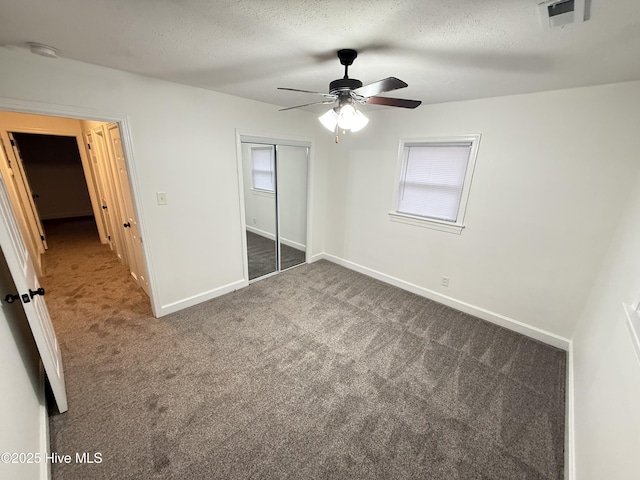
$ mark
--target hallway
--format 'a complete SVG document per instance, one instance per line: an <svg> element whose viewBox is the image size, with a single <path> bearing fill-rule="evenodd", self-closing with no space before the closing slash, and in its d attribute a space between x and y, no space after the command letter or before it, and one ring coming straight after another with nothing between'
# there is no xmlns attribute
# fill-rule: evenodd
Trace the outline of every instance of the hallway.
<svg viewBox="0 0 640 480"><path fill-rule="evenodd" d="M107 245L100 244L93 216L84 218L49 221L44 223L49 249L44 257L45 275L40 280L46 291L46 301L62 352L70 411L61 415L54 410L50 415L51 451L74 456L76 451L94 452L103 450L104 445L93 445L113 416L129 399L120 399L113 384L95 384L98 376L111 378L116 384L120 375L116 371L108 372L113 360L122 354L124 343L138 341L131 333L143 323L153 320L149 299L131 278L127 267L120 264ZM52 479L65 478L58 465L52 465ZM123 363L135 362L134 358Z"/></svg>
<svg viewBox="0 0 640 480"><path fill-rule="evenodd" d="M117 318L125 319L151 315L149 299L135 284L126 266L119 263L107 246L100 243L93 217L83 217L79 219L68 219L43 222L49 247L44 257L45 276L40 279L47 292L46 300L57 334L63 337L63 353L66 361L71 352L64 350L64 344L70 341L69 335L87 327L91 323Z"/></svg>

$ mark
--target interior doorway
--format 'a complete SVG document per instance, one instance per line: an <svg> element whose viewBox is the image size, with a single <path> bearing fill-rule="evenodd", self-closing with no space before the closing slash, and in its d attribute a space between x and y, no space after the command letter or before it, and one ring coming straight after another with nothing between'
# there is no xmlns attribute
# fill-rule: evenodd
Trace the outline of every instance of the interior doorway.
<svg viewBox="0 0 640 480"><path fill-rule="evenodd" d="M307 262L308 242L308 196L310 145L303 143L282 141L275 139L245 138L240 141L240 154L243 200L243 216L245 233L247 278L251 282Z"/></svg>
<svg viewBox="0 0 640 480"><path fill-rule="evenodd" d="M1 144L0 172L5 180L12 207L40 277L46 275L47 244L48 230L60 236L68 232L76 236L83 231L113 252L113 260L127 267L131 276L131 282L139 287L152 301L138 218L135 209L122 139L121 126L118 122L106 122L73 118L0 111L0 136Z"/></svg>
<svg viewBox="0 0 640 480"><path fill-rule="evenodd" d="M93 216L91 201L76 140L74 137L58 135L10 132L15 144L15 148L19 150L24 168L27 185L31 192L39 218L42 222L58 219Z"/></svg>

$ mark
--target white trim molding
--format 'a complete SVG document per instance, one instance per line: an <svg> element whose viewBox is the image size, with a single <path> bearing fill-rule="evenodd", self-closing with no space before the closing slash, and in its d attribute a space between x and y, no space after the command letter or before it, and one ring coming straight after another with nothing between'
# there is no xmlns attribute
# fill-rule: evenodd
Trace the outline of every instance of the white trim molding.
<svg viewBox="0 0 640 480"><path fill-rule="evenodd" d="M570 340L567 352L566 379L565 402L566 402L565 413L565 480L576 480L575 461L575 426L574 379L574 357L573 342Z"/></svg>
<svg viewBox="0 0 640 480"><path fill-rule="evenodd" d="M636 358L640 365L640 314L636 306L636 308L623 302L623 306L627 319L627 323L626 321L627 328L636 356Z"/></svg>
<svg viewBox="0 0 640 480"><path fill-rule="evenodd" d="M481 137L480 133L445 137L423 138L400 138L394 185L394 190L392 210L388 213L392 221L423 227L460 235L464 227L464 220ZM454 220L445 220L421 215L414 212L410 213L399 211L401 200L407 173L407 166L409 159L409 151L411 147L430 147L442 146L461 146L470 147L468 160L465 171L458 209Z"/></svg>
<svg viewBox="0 0 640 480"><path fill-rule="evenodd" d="M569 339L500 314L439 293L361 265L327 253L312 256L313 261L324 259L397 287L440 303L490 322L555 347L567 351L571 343Z"/></svg>
<svg viewBox="0 0 640 480"><path fill-rule="evenodd" d="M161 306L158 314L158 318L164 316L177 312L184 309L204 302L232 292L241 288L248 286L248 282L242 279L223 286L174 302Z"/></svg>
<svg viewBox="0 0 640 480"><path fill-rule="evenodd" d="M39 363L39 372L38 399L40 406L38 415L40 420L40 451L42 455L47 456L51 453L50 448L49 418L47 404L46 391L45 387L46 381L46 374L41 360ZM40 462L40 478L43 480L51 480L51 463L47 461Z"/></svg>
<svg viewBox="0 0 640 480"><path fill-rule="evenodd" d="M522 322L468 303L441 294L347 260L324 252L311 256L309 264L324 259L392 285L459 310L550 345L567 351L566 379L565 436L565 480L576 480L575 465L575 448L574 377L573 342L569 339L526 324Z"/></svg>
<svg viewBox="0 0 640 480"><path fill-rule="evenodd" d="M245 227L247 231L263 237L273 241L275 241L275 234L265 231L249 225L246 225Z"/></svg>
<svg viewBox="0 0 640 480"><path fill-rule="evenodd" d="M322 252L317 254L311 255L308 259L308 263L313 263L323 259L325 259L329 260L326 254Z"/></svg>
<svg viewBox="0 0 640 480"><path fill-rule="evenodd" d="M306 252L306 247L305 245L295 241L281 237L280 240L281 244L285 245L303 252Z"/></svg>
<svg viewBox="0 0 640 480"><path fill-rule="evenodd" d="M391 220L400 223L438 230L441 231L460 235L464 228L464 225L458 225L448 222L440 221L433 219L400 213L392 210L389 214Z"/></svg>

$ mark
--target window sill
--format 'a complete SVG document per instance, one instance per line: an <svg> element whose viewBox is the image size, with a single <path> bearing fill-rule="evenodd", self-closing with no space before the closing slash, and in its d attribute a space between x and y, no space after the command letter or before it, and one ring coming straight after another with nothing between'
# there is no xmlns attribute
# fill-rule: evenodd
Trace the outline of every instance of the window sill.
<svg viewBox="0 0 640 480"><path fill-rule="evenodd" d="M632 343L639 363L640 363L640 316L639 312L629 305L623 302L623 307L625 311L627 318L627 326Z"/></svg>
<svg viewBox="0 0 640 480"><path fill-rule="evenodd" d="M275 193L270 191L257 189L253 188L250 188L251 193L254 195L267 197L272 198L275 196Z"/></svg>
<svg viewBox="0 0 640 480"><path fill-rule="evenodd" d="M389 214L391 220L396 222L433 229L454 234L460 235L465 226L448 222L410 215L400 213L392 211Z"/></svg>

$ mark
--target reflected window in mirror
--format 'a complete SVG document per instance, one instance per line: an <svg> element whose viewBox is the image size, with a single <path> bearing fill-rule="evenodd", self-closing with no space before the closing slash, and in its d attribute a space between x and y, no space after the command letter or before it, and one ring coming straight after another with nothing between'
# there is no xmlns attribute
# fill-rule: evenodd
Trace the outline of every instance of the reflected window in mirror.
<svg viewBox="0 0 640 480"><path fill-rule="evenodd" d="M252 185L253 189L269 192L275 192L275 165L273 151L273 147L268 147L264 148L260 147L255 147L251 149L252 181Z"/></svg>

